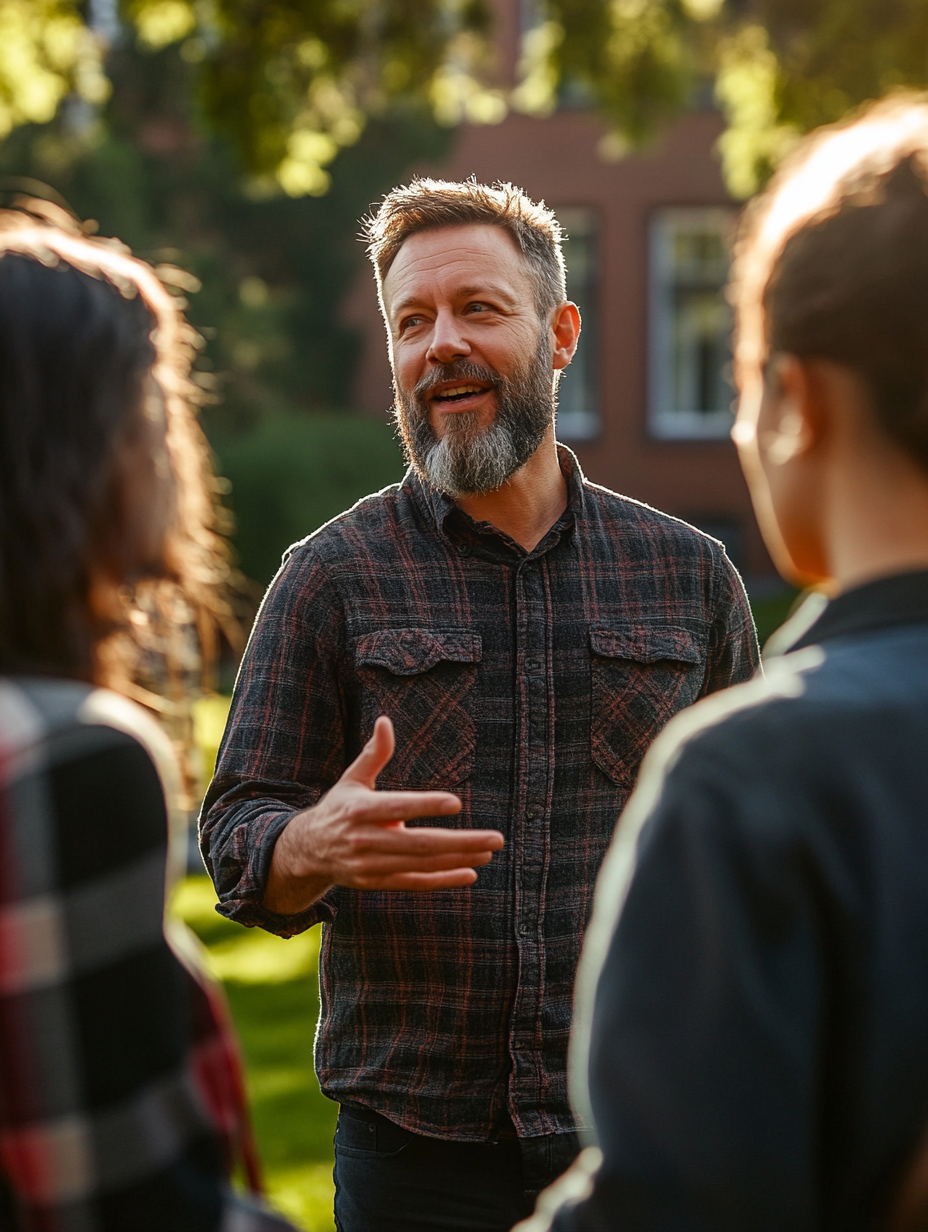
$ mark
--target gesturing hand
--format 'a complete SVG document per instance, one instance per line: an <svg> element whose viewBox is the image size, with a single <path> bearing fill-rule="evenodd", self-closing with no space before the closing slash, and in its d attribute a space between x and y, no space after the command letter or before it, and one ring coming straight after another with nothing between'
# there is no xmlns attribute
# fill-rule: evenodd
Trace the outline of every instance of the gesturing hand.
<svg viewBox="0 0 928 1232"><path fill-rule="evenodd" d="M376 778L393 755L395 744L392 721L380 715L368 744L336 783L316 805L293 816L276 843L264 901L271 911L289 915L306 908L334 884L359 889L426 891L467 886L476 880L475 868L487 864L505 841L499 831L404 826L410 818L456 814L462 808L459 798L449 792L375 791Z"/></svg>

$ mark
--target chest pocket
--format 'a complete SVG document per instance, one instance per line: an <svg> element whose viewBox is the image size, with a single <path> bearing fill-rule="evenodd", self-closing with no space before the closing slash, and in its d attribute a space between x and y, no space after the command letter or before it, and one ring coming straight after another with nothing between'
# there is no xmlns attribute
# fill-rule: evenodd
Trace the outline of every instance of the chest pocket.
<svg viewBox="0 0 928 1232"><path fill-rule="evenodd" d="M590 628L592 685L591 750L594 763L613 781L629 789L633 786L642 758L661 729L673 715L698 699L705 675L705 648L696 634L678 627L657 625L637 625L624 628Z"/></svg>
<svg viewBox="0 0 928 1232"><path fill-rule="evenodd" d="M481 636L469 631L440 631L418 628L379 630L361 637L357 642L356 661L361 693L362 737L367 740L379 713L391 717L396 733L396 753L377 781L381 788L452 788L471 776L477 734L469 703L482 653Z"/></svg>

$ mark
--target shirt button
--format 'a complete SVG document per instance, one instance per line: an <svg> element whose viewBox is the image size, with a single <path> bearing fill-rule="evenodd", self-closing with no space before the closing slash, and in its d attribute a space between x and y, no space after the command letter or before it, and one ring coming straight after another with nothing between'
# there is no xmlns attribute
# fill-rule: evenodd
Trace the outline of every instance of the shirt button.
<svg viewBox="0 0 928 1232"><path fill-rule="evenodd" d="M521 1039L514 1041L513 1046L514 1050L524 1050L528 1048L527 1041Z"/></svg>
<svg viewBox="0 0 928 1232"><path fill-rule="evenodd" d="M471 547L469 543L462 540L457 543L455 549L458 555L462 557L466 557L470 555L471 551Z"/></svg>
<svg viewBox="0 0 928 1232"><path fill-rule="evenodd" d="M527 935L529 931L528 925L525 923L520 923L518 929L519 934L523 936Z"/></svg>
<svg viewBox="0 0 928 1232"><path fill-rule="evenodd" d="M525 667L528 672L536 672L540 670L542 665L540 659L532 657L525 660Z"/></svg>
<svg viewBox="0 0 928 1232"><path fill-rule="evenodd" d="M535 821L540 819L542 815L542 810L540 806L536 804L529 804L525 812L526 819L530 821Z"/></svg>

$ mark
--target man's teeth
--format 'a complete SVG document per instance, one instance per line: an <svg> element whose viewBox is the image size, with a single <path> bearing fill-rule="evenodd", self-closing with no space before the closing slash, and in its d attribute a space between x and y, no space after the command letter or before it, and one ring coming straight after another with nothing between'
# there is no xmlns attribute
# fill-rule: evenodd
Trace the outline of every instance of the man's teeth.
<svg viewBox="0 0 928 1232"><path fill-rule="evenodd" d="M468 384L464 384L443 390L436 396L442 398L455 397L475 393L479 393L483 392L483 387L478 385Z"/></svg>

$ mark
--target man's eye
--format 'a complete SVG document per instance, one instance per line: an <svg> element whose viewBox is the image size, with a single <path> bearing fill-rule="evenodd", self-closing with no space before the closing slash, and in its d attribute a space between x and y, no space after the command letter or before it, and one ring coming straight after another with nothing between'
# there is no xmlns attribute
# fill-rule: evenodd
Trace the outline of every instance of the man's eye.
<svg viewBox="0 0 928 1232"><path fill-rule="evenodd" d="M401 323L400 328L401 333L412 327L417 326L422 323L423 318L419 316L413 316L404 319Z"/></svg>
<svg viewBox="0 0 928 1232"><path fill-rule="evenodd" d="M468 305L466 312L471 314L478 313L482 313L490 311L490 305L482 302L476 302Z"/></svg>

